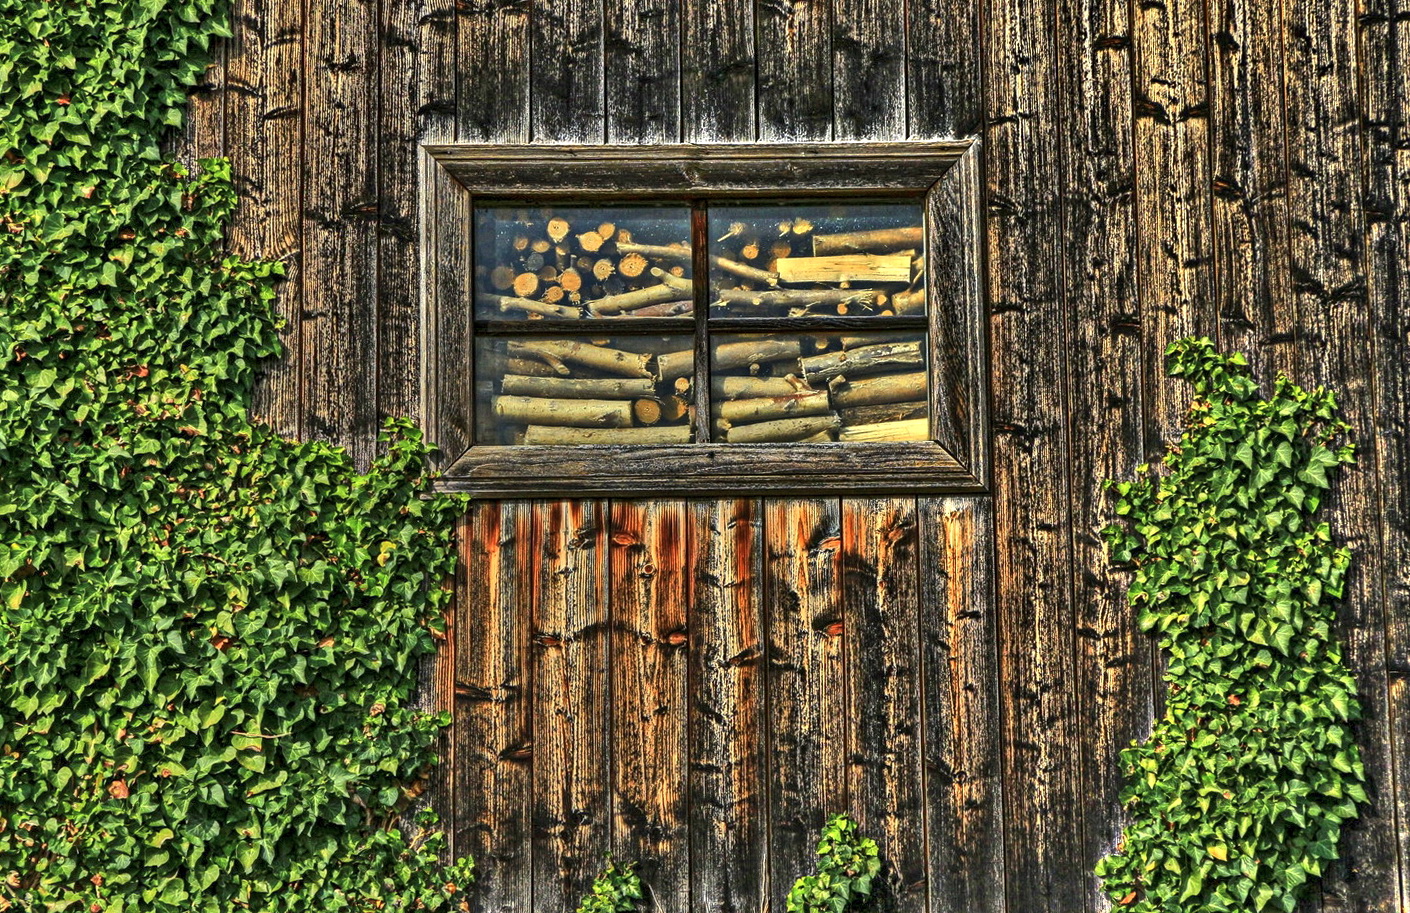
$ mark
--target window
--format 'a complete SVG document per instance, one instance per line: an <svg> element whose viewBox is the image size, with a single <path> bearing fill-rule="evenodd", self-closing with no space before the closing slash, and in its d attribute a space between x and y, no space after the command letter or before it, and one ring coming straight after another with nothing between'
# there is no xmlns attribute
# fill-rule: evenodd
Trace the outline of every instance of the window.
<svg viewBox="0 0 1410 913"><path fill-rule="evenodd" d="M424 227L428 346L423 368L430 434L447 452L446 487L492 495L685 494L974 490L984 485L982 302L979 279L977 147L958 142L806 147L428 147Z"/></svg>

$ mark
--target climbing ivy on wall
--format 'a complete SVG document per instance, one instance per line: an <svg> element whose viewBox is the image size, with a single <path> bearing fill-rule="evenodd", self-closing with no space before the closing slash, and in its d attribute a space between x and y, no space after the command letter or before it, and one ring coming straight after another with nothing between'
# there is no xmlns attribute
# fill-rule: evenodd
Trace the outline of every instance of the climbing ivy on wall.
<svg viewBox="0 0 1410 913"><path fill-rule="evenodd" d="M361 476L338 448L283 440L247 417L254 365L278 351L271 305L279 267L223 255L223 232L236 201L225 162L206 161L194 176L159 153L162 131L181 125L186 93L202 71L212 39L226 35L225 12L212 0L0 0L0 909L105 913L430 909L457 905L470 864L438 865L442 840L424 813L412 835L393 826L419 788L444 719L410 705L417 659L431 650L446 595L439 584L453 564L448 531L458 505L447 497L426 497L425 450L408 424L390 424L381 461Z"/></svg>
<svg viewBox="0 0 1410 913"><path fill-rule="evenodd" d="M1363 768L1350 726L1360 715L1353 682L1333 632L1335 601L1341 597L1350 558L1315 516L1336 468L1353 460L1331 391L1307 391L1281 376L1265 399L1241 355L1219 355L1208 340L1187 339L1170 346L1170 373L1193 383L1195 395L1185 434L1164 460L1165 473L1116 484L1118 513L1128 522L1106 531L1114 560L1136 566L1129 594L1143 631L1155 633L1168 658L1166 709L1149 740L1122 753L1129 783L1123 797L1132 817L1114 854L1100 861L1097 872L1115 903L1132 911L1291 911L1327 861L1335 859L1341 828L1366 800Z"/></svg>

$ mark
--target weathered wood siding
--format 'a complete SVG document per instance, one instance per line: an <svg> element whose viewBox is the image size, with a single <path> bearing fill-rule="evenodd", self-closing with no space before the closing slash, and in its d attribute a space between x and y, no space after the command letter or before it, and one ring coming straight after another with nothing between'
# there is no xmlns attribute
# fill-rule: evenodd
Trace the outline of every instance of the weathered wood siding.
<svg viewBox="0 0 1410 913"><path fill-rule="evenodd" d="M478 503L463 523L455 631L428 699L455 704L454 774L435 801L455 813L455 844L481 860L480 910L563 910L607 849L643 858L662 910L774 910L809 854L810 835L828 811L849 806L884 844L896 894L910 909L1077 913L1102 907L1090 869L1119 831L1117 751L1149 728L1161 666L1123 604L1124 575L1107 565L1097 533L1111 515L1100 479L1125 475L1175 434L1187 392L1164 376L1160 351L1173 336L1198 331L1246 351L1259 371L1336 385L1359 438L1360 465L1346 475L1328 512L1357 555L1341 626L1369 714L1361 727L1373 800L1311 907L1389 912L1410 906L1410 624L1410 141L1406 134L1410 9L1403 0L1178 0L1137 4L1104 0L356 0L297 4L236 0L236 33L198 96L181 155L231 155L244 197L231 246L290 265L280 299L288 357L267 372L258 408L280 431L339 442L368 459L383 415L421 412L420 362L437 330L419 324L419 142L581 143L893 140L984 136L993 488L987 497Z"/></svg>

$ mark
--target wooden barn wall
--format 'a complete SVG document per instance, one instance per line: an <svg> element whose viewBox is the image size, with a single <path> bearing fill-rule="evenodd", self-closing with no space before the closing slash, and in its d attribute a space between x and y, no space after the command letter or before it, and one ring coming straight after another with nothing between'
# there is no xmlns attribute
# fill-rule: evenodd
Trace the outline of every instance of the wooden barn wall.
<svg viewBox="0 0 1410 913"><path fill-rule="evenodd" d="M280 431L339 442L367 461L382 416L419 413L418 141L592 143L913 139L981 133L985 146L994 480L992 496L980 498L513 503L478 504L464 522L461 626L511 605L536 613L536 630L589 630L611 605L614 637L643 635L652 646L612 673L668 704L681 662L727 714L653 719L580 690L582 726L626 726L650 770L620 769L611 797L532 791L529 776L570 784L603 759L601 743L539 739L532 768L510 762L535 710L511 672L534 649L573 688L579 652L604 642L535 643L521 626L459 632L453 672L432 683L431 700L470 706L451 747L457 774L436 801L479 802L453 835L493 873L497 853L534 852L535 908L569 909L559 861L608 848L697 861L664 903L757 910L761 883L775 904L808 850L801 819L818 815L816 795L881 794L863 821L933 909L1071 913L1102 908L1090 868L1118 833L1119 747L1144 734L1159 702L1159 661L1124 605L1124 574L1106 564L1097 531L1112 517L1100 480L1126 476L1175 434L1187 391L1164 377L1160 350L1174 336L1200 332L1248 353L1258 372L1335 385L1359 439L1360 466L1345 475L1327 513L1357 557L1340 629L1361 685L1371 803L1309 909L1395 911L1410 903L1404 858L1410 851L1410 305L1410 143L1406 129L1410 3L1400 0L499 0L236 0L235 33L198 94L180 154L231 156L244 200L230 239L238 253L283 259L287 358L266 373L257 408ZM687 598L735 639L710 650L767 649L768 703L750 697L760 665L677 647L668 621ZM924 756L892 752L881 766L821 786L806 779L860 738L916 738L906 720L922 708ZM739 755L729 727L811 732L809 745L763 740L771 756ZM558 806L528 809L536 834L494 832L514 803L543 795ZM719 768L666 769L680 746L719 744ZM895 601L914 607L918 630L860 626ZM831 611L848 624L841 649L808 624ZM616 812L584 826L560 814L587 802ZM903 663L882 655L882 684L870 679L869 648L910 650ZM851 707L830 707L827 681L851 675ZM657 564L662 551L689 557L689 567ZM740 788L760 771L767 795Z"/></svg>

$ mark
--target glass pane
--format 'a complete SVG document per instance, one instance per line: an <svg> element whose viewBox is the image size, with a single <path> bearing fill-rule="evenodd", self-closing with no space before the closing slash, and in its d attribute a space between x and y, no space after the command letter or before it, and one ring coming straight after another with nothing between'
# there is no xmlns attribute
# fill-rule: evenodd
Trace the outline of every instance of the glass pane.
<svg viewBox="0 0 1410 913"><path fill-rule="evenodd" d="M548 335L479 338L475 346L477 445L594 444L659 444L688 443L692 440L691 391L694 369L693 341L689 335L596 337Z"/></svg>
<svg viewBox="0 0 1410 913"><path fill-rule="evenodd" d="M711 315L733 317L920 315L925 313L923 217L922 200L891 203L871 203L712 205L709 215Z"/></svg>
<svg viewBox="0 0 1410 913"><path fill-rule="evenodd" d="M746 443L853 441L917 441L930 439L928 412L928 376L924 333L914 332L881 332L860 334L836 333L777 333L719 334L711 336L712 441Z"/></svg>
<svg viewBox="0 0 1410 913"><path fill-rule="evenodd" d="M661 317L691 318L692 299L689 208L679 205L532 207L495 204L477 207L475 223L475 312L478 320Z"/></svg>

